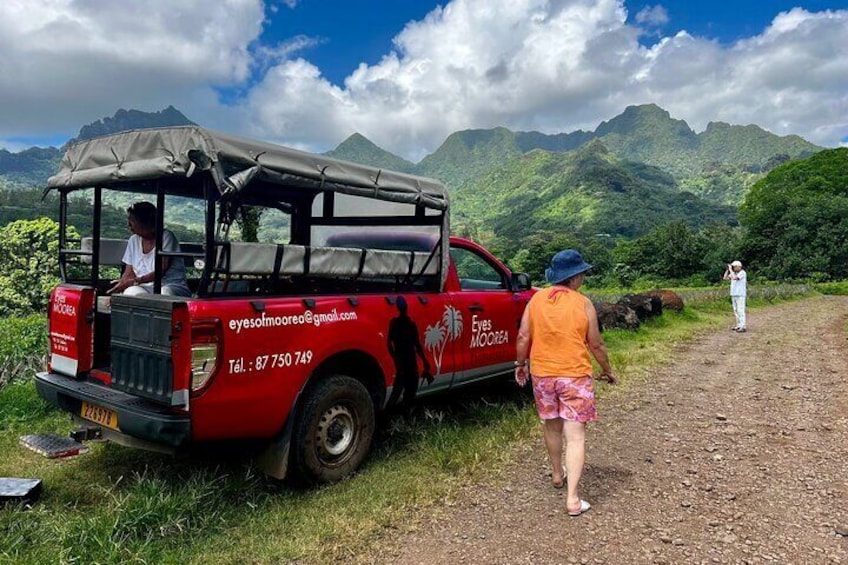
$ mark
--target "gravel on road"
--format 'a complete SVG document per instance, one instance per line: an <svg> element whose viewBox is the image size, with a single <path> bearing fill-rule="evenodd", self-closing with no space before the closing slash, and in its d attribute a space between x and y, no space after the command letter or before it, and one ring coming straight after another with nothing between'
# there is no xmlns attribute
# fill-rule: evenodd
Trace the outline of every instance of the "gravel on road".
<svg viewBox="0 0 848 565"><path fill-rule="evenodd" d="M657 370L645 383L633 383L599 401L600 422L589 427L586 464L581 493L594 507L581 517L570 518L564 510L563 491L552 489L541 435L531 444L515 448L514 464L498 475L464 490L456 501L429 509L396 539L379 543L363 561L382 563L623 564L634 563L821 564L848 563L848 339L845 330L848 297L817 297L754 310L746 334L725 331L706 334L677 348L673 363Z"/></svg>

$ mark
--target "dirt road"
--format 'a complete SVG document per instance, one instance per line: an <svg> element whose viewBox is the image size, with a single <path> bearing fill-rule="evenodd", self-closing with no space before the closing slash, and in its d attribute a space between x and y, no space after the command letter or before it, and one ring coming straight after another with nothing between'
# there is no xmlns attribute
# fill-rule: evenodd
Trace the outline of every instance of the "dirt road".
<svg viewBox="0 0 848 565"><path fill-rule="evenodd" d="M816 564L848 563L848 342L845 331L848 297L821 297L753 311L747 335L726 331L706 335L680 349L673 364L660 370L645 384L631 383L625 393L613 394L599 403L602 421L589 429L587 467L582 483L582 496L593 504L592 511L573 519L565 514L563 492L552 489L541 439L515 452L515 464L502 474L466 490L455 504L437 508L407 533L369 558L378 563L501 563L505 564L752 563Z"/></svg>

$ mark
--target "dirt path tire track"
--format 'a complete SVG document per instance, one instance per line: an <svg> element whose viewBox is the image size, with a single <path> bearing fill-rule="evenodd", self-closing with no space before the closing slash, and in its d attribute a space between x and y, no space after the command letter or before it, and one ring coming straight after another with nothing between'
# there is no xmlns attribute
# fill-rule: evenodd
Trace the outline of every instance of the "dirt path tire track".
<svg viewBox="0 0 848 565"><path fill-rule="evenodd" d="M516 451L515 464L499 477L467 489L452 506L437 507L408 532L363 560L380 563L524 563L543 564L566 563L780 563L793 564L848 563L848 503L848 347L844 327L848 310L847 297L819 297L754 311L747 335L725 331L708 334L681 347L673 364L657 371L649 381L603 400L599 408L603 422L590 428L582 493L594 509L577 519L565 515L563 494L550 486L541 439Z"/></svg>

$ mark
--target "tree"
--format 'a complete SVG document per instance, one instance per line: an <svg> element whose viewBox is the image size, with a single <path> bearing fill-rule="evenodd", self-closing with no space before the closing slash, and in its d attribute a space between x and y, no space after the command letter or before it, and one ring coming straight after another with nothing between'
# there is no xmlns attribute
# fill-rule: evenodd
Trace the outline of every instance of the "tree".
<svg viewBox="0 0 848 565"><path fill-rule="evenodd" d="M740 219L747 232L742 245L744 256L769 278L782 279L814 278L821 279L843 279L848 277L848 147L820 152L804 160L787 163L774 169L763 179L753 186L740 209Z"/></svg>
<svg viewBox="0 0 848 565"><path fill-rule="evenodd" d="M255 206L241 206L240 211L236 218L236 222L240 228L243 242L259 242L258 235L260 224L260 220L263 210L262 208Z"/></svg>
<svg viewBox="0 0 848 565"><path fill-rule="evenodd" d="M668 279L681 279L701 274L706 267L704 260L707 249L703 238L691 229L682 220L660 226L652 230L647 234L627 244L618 246L616 253L620 263L638 273Z"/></svg>
<svg viewBox="0 0 848 565"><path fill-rule="evenodd" d="M59 224L47 217L33 220L18 220L0 228L0 313L4 316L25 314L43 311L46 306L50 291L59 282L58 267ZM69 237L79 237L74 228L69 228Z"/></svg>
<svg viewBox="0 0 848 565"><path fill-rule="evenodd" d="M702 273L705 280L712 282L719 282L726 265L734 260L743 259L748 262L741 252L742 229L737 226L733 227L723 224L711 224L698 231L705 250L703 261L704 267Z"/></svg>
<svg viewBox="0 0 848 565"><path fill-rule="evenodd" d="M515 253L509 262L510 266L513 270L528 273L534 283L540 284L545 281L545 271L550 265L552 257L560 251L570 248L577 249L588 263L593 264L593 269L588 273L595 286L604 279L612 268L612 254L608 248L611 243L607 234L599 234L591 236L564 235L557 232L540 231L522 239L519 250Z"/></svg>

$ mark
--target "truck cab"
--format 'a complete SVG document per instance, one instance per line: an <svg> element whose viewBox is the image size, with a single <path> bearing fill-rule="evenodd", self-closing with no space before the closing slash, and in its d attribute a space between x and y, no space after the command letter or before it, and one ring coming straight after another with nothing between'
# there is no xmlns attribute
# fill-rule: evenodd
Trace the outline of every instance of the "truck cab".
<svg viewBox="0 0 848 565"><path fill-rule="evenodd" d="M333 482L355 471L369 451L377 421L401 375L414 371L419 396L511 373L518 322L533 290L526 275L515 274L474 241L450 237L448 192L435 180L383 170L193 127L134 130L71 145L48 188L60 194L60 285L53 290L48 309L50 346L48 367L35 378L41 396L105 438L138 448L175 452L200 442L257 441L265 445L259 460L265 472L279 479L293 474L310 483ZM122 270L126 238L116 237L105 213L140 199L156 203L156 240L152 292L140 296L109 293L113 280ZM177 259L185 263L190 297L161 295L163 267ZM163 231L188 218L195 231L175 249L163 251ZM71 210L83 198L93 209L90 233L76 235ZM399 345L391 329L397 318L415 330Z"/></svg>

